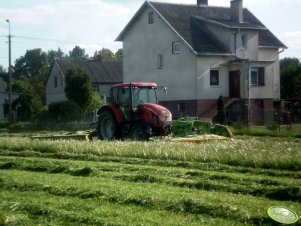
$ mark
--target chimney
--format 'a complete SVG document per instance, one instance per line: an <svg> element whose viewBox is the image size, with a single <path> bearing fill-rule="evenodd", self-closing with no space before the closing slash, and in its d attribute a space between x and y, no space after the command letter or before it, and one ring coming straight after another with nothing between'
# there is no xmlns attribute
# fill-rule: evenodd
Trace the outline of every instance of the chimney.
<svg viewBox="0 0 301 226"><path fill-rule="evenodd" d="M200 6L208 6L208 0L197 0L197 5Z"/></svg>
<svg viewBox="0 0 301 226"><path fill-rule="evenodd" d="M232 0L231 3L231 17L232 21L239 22L239 23L243 23L243 1L241 0Z"/></svg>

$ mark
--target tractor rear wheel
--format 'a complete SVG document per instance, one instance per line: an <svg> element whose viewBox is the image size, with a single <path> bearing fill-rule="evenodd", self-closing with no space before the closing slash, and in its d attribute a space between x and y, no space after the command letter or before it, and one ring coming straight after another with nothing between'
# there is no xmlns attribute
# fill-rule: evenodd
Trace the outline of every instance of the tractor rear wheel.
<svg viewBox="0 0 301 226"><path fill-rule="evenodd" d="M132 127L130 131L130 136L131 140L138 141L147 141L150 137L150 129L148 125L142 122L136 122Z"/></svg>
<svg viewBox="0 0 301 226"><path fill-rule="evenodd" d="M113 115L108 111L102 111L99 116L98 120L97 129L99 136L100 139L103 140L111 140L115 138L116 138L117 130L118 130L116 121Z"/></svg>

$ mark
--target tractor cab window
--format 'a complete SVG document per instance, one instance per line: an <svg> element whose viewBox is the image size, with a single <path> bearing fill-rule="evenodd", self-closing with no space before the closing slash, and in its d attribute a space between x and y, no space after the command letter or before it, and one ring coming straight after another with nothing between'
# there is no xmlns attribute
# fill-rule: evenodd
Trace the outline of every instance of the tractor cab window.
<svg viewBox="0 0 301 226"><path fill-rule="evenodd" d="M119 104L122 105L126 106L130 106L130 91L129 87L123 87L119 88Z"/></svg>
<svg viewBox="0 0 301 226"><path fill-rule="evenodd" d="M155 88L147 87L133 87L132 89L133 97L132 95L133 101L133 106L136 107L140 105L140 104L147 103L155 103L156 105L157 101L156 92Z"/></svg>

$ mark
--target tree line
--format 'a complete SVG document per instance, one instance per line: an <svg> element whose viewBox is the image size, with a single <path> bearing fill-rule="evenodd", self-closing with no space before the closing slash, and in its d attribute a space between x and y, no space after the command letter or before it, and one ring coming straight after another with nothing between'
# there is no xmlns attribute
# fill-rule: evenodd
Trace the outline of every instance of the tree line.
<svg viewBox="0 0 301 226"><path fill-rule="evenodd" d="M46 96L46 85L52 64L55 58L62 58L74 60L91 60L95 59L110 60L123 60L122 49L120 49L114 53L110 49L104 48L95 52L93 56L89 56L84 49L76 45L68 54L64 53L59 47L57 50L50 50L46 52L39 48L26 51L25 55L16 59L13 67L12 65L12 92L18 94L18 99L13 101L13 108L17 113L18 119L24 121L37 119L45 112ZM93 107L93 105L100 103L92 93L92 87L86 85L86 92L88 88L88 95L86 108ZM85 83L91 83L88 74L82 71L67 71L74 80L70 79L71 83L76 80L74 73L82 78ZM0 76L4 81L8 82L8 71L1 66L0 67ZM5 112L7 115L8 109L8 102L5 105ZM69 100L70 94L66 96ZM81 106L77 106L81 110ZM80 99L78 103L82 102Z"/></svg>

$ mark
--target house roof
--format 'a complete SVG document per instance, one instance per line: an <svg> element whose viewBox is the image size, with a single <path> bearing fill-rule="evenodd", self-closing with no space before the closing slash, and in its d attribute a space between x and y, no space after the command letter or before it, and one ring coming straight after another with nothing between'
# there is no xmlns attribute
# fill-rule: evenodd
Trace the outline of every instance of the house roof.
<svg viewBox="0 0 301 226"><path fill-rule="evenodd" d="M64 76L71 67L78 67L83 69L87 71L91 77L92 83L98 84L99 83L121 83L123 80L123 62L121 61L109 61L91 60L83 61L85 60L81 60L59 59L55 59L54 64L58 64L57 65L63 76Z"/></svg>
<svg viewBox="0 0 301 226"><path fill-rule="evenodd" d="M134 24L137 19L147 7L150 7L156 11L159 15L176 34L198 55L209 54L231 54L229 49L207 28L207 23L226 28L224 29L258 30L259 38L259 47L282 48L280 47L286 48L286 46L280 41L246 8L243 9L244 21L242 24L231 20L231 9L228 7L219 7L192 5L151 2L146 1L138 11L129 23L119 35L116 40L118 41L122 41L132 25Z"/></svg>

